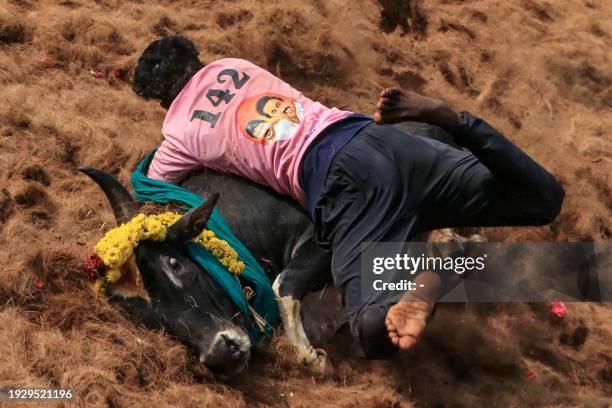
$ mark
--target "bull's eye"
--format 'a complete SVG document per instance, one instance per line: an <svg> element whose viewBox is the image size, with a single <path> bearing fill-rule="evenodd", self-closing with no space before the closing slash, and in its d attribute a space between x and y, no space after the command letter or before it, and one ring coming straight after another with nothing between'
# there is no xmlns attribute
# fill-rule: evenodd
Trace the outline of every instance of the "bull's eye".
<svg viewBox="0 0 612 408"><path fill-rule="evenodd" d="M169 262L170 266L175 267L179 264L178 263L176 259L176 258L171 257L169 260Z"/></svg>
<svg viewBox="0 0 612 408"><path fill-rule="evenodd" d="M160 67L160 63L158 63L154 65L152 69L152 72L156 72L158 71Z"/></svg>

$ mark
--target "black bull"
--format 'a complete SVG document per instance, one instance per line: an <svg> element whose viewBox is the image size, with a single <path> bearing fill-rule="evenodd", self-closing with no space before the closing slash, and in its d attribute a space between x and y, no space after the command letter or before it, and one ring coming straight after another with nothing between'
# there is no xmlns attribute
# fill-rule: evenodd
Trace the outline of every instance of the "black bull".
<svg viewBox="0 0 612 408"><path fill-rule="evenodd" d="M138 297L125 297L118 293L112 295L111 300L119 304L133 320L154 328L163 328L193 349L199 357L200 361L219 373L230 375L241 371L247 365L251 347L246 331L247 321L229 297L212 278L190 259L184 249L185 242L199 234L206 224L212 205L204 205L185 214L168 232L168 237L164 242L142 241L135 251L136 262L151 302ZM249 182L242 178L205 169L190 174L182 186L205 197L211 192L221 192L216 206L237 236L261 263L270 279L275 280L274 289L277 296L286 334L297 348L299 358L318 369L325 369L325 357L310 346L301 325L299 301L310 291L324 285L330 278L329 267L330 255L317 247L313 240L313 226L307 215L298 205L266 188ZM138 209L128 191L110 175L91 168L80 169L99 184L109 198L118 222L123 222L134 216Z"/></svg>

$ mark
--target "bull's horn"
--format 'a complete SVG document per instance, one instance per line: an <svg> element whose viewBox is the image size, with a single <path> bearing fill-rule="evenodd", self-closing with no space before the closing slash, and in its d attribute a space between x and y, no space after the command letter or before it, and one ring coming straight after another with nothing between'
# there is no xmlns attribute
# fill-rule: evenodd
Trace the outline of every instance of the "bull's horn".
<svg viewBox="0 0 612 408"><path fill-rule="evenodd" d="M98 184L105 194L111 205L117 224L126 222L136 215L138 211L138 205L131 195L119 181L109 174L97 169L89 167L81 167L77 169L87 175Z"/></svg>
<svg viewBox="0 0 612 408"><path fill-rule="evenodd" d="M191 210L183 215L178 221L168 228L168 238L175 241L175 242L184 243L198 236L206 227L207 223L218 200L219 194L215 193L202 205Z"/></svg>

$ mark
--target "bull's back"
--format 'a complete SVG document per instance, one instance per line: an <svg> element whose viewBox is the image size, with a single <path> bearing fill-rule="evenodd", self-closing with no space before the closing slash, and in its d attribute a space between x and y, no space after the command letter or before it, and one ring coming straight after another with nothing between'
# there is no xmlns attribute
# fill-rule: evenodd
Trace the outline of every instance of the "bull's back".
<svg viewBox="0 0 612 408"><path fill-rule="evenodd" d="M312 225L308 216L298 203L287 197L283 196L264 186L256 184L238 176L217 172L208 168L192 172L181 184L185 188L204 197L216 192L221 193L217 208L226 220L235 234L250 250L259 260L270 276L278 274L291 258L292 252L300 238Z"/></svg>

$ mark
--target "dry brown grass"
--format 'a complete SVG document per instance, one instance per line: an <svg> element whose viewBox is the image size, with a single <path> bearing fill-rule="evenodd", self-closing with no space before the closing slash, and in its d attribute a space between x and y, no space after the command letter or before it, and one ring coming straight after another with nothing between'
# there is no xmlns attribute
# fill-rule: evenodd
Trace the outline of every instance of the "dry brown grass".
<svg viewBox="0 0 612 408"><path fill-rule="evenodd" d="M335 406L344 407L471 406L606 406L612 388L611 309L607 305L570 304L570 317L564 326L549 323L543 305L444 305L417 349L393 362L367 362L350 357L350 338L343 332L328 348L336 371L326 379L315 379L293 362L282 337L255 353L248 372L228 383L220 383L194 361L181 345L162 334L134 326L82 284L77 272L84 252L114 221L99 188L75 170L77 165L90 165L109 171L125 183L138 160L159 141L164 111L154 103L140 100L113 73L116 68L128 79L141 50L158 35L183 34L197 42L204 62L227 56L243 57L263 66L323 103L371 113L378 92L385 86L399 84L448 99L454 106L481 114L559 176L569 193L562 215L551 227L489 230L494 240L607 240L611 239L612 198L610 194L612 101L612 10L601 2L586 0L547 2L541 0L408 2L361 0L346 2L317 0L264 2L249 1L0 0L0 315L0 386L17 385L75 388L78 406ZM88 74L89 67L102 73L101 79ZM34 286L36 278L46 283L41 290Z"/></svg>

